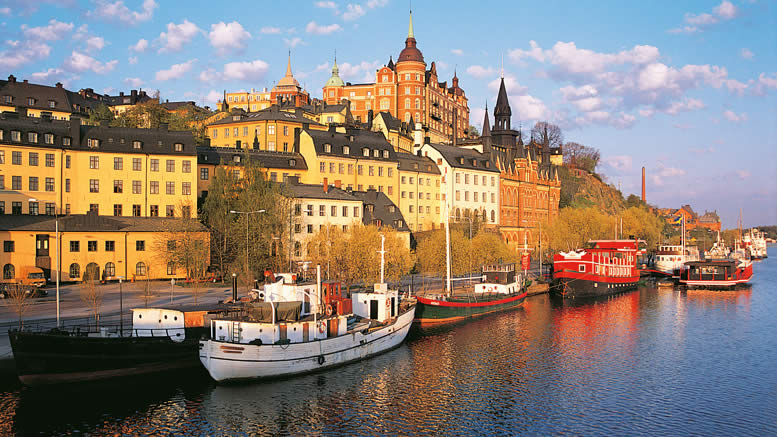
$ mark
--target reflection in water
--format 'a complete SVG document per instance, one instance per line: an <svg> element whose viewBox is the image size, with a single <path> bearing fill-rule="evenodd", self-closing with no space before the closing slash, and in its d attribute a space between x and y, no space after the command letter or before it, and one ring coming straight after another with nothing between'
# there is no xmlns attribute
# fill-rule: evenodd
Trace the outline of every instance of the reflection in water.
<svg viewBox="0 0 777 437"><path fill-rule="evenodd" d="M15 433L51 435L73 433L107 434L264 435L306 435L315 434L371 435L551 434L777 434L777 376L774 371L777 360L777 275L776 256L756 266L757 283L750 289L727 292L644 289L608 298L573 303L552 301L547 295L529 298L522 308L446 327L412 331L405 345L378 357L318 374L254 384L216 385L202 372L121 381L93 386L33 390L0 386L0 436Z"/></svg>

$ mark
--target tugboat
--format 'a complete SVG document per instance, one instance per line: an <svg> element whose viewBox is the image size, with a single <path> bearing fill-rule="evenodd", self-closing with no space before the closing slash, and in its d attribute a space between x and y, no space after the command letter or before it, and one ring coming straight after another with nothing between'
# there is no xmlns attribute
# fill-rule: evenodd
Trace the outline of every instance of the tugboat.
<svg viewBox="0 0 777 437"><path fill-rule="evenodd" d="M133 309L133 327L123 329L118 326L84 326L67 329L35 330L10 330L9 335L18 377L23 384L33 386L101 380L110 378L144 374L197 366L197 349L200 336L208 331L203 324L213 313L226 310L200 307L184 310L149 308Z"/></svg>
<svg viewBox="0 0 777 437"><path fill-rule="evenodd" d="M700 258L698 248L694 247L687 247L683 245L660 245L656 251L655 262L655 270L673 278L678 279L685 268L685 263L691 261L698 261Z"/></svg>
<svg viewBox="0 0 777 437"><path fill-rule="evenodd" d="M632 239L628 240L593 240L588 242L585 248L567 252L560 252L554 256L552 293L563 298L573 298L602 296L617 293L636 288L640 279L640 270L636 267L637 257L645 253L645 244L643 240Z"/></svg>
<svg viewBox="0 0 777 437"><path fill-rule="evenodd" d="M731 289L748 283L751 279L753 274L752 261L745 259L711 259L707 260L686 263L688 268L680 279L680 283L690 288L727 289Z"/></svg>
<svg viewBox="0 0 777 437"><path fill-rule="evenodd" d="M400 345L407 335L415 314L415 303L413 299L400 300L398 290L389 290L383 279L371 290L352 293L350 299L344 296L338 282L325 283L322 294L319 266L315 292L301 291L304 296L288 293L294 287L286 287L284 276L266 285L257 291L260 302L246 304L244 313L238 317L216 318L210 322L210 338L200 341L200 360L212 378L217 382L281 377L313 372L364 359L387 351ZM381 250L381 272L383 272L383 250Z"/></svg>

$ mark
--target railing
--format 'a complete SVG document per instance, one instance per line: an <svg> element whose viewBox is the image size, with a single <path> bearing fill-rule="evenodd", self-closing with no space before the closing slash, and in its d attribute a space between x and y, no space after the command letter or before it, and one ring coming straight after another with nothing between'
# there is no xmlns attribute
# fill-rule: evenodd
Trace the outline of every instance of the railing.
<svg viewBox="0 0 777 437"><path fill-rule="evenodd" d="M99 334L103 337L164 337L175 338L180 337L185 331L185 327L175 328L124 328L119 325L91 324L80 325L64 326L59 328L49 327L45 327L38 325L25 325L21 330L22 332L37 333L45 333L58 334L70 336L88 336L91 334ZM12 327L8 331L17 331L18 327Z"/></svg>

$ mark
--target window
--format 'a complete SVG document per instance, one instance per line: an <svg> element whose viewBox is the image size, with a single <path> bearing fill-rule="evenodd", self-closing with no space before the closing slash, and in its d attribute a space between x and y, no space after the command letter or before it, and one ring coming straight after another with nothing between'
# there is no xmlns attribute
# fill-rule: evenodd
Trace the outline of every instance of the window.
<svg viewBox="0 0 777 437"><path fill-rule="evenodd" d="M28 203L28 213L31 215L38 215L39 213L39 203L35 201L32 201Z"/></svg>
<svg viewBox="0 0 777 437"><path fill-rule="evenodd" d="M179 143L175 143L174 146L174 151L179 152L183 151L183 144Z"/></svg>
<svg viewBox="0 0 777 437"><path fill-rule="evenodd" d="M309 224L307 226L307 233L309 234L313 233L313 225Z"/></svg>
<svg viewBox="0 0 777 437"><path fill-rule="evenodd" d="M374 176L374 166L369 166L368 169L368 175L370 176Z"/></svg>
<svg viewBox="0 0 777 437"><path fill-rule="evenodd" d="M0 164L5 164L5 151L0 151ZM2 140L2 130L0 130L0 140Z"/></svg>
<svg viewBox="0 0 777 437"><path fill-rule="evenodd" d="M319 216L325 216L325 205L319 205Z"/></svg>
<svg viewBox="0 0 777 437"><path fill-rule="evenodd" d="M0 190L5 190L5 177L4 175L0 175Z"/></svg>
<svg viewBox="0 0 777 437"><path fill-rule="evenodd" d="M135 204L133 206L133 214L131 214L135 217L140 217L142 212L141 205Z"/></svg>
<svg viewBox="0 0 777 437"><path fill-rule="evenodd" d="M22 152L20 151L12 151L12 164L15 165L21 165L22 163Z"/></svg>
<svg viewBox="0 0 777 437"><path fill-rule="evenodd" d="M182 162L182 172L185 173L191 173L191 161L187 160L183 161Z"/></svg>
<svg viewBox="0 0 777 437"><path fill-rule="evenodd" d="M347 217L348 215L348 208L347 206L343 206L342 209L342 215L343 217Z"/></svg>
<svg viewBox="0 0 777 437"><path fill-rule="evenodd" d="M122 204L114 204L113 207L113 215L116 216L122 216Z"/></svg>
<svg viewBox="0 0 777 437"><path fill-rule="evenodd" d="M134 140L132 143L133 149L138 150L142 149L142 142L137 140Z"/></svg>
<svg viewBox="0 0 777 437"><path fill-rule="evenodd" d="M379 177L383 177L384 175L384 168L382 167L378 167L378 175Z"/></svg>
<svg viewBox="0 0 777 437"><path fill-rule="evenodd" d="M159 194L159 181L150 181L149 189L149 193L152 194Z"/></svg>
<svg viewBox="0 0 777 437"><path fill-rule="evenodd" d="M159 206L157 205L150 205L150 207L149 216L154 217L158 217L159 215Z"/></svg>
<svg viewBox="0 0 777 437"><path fill-rule="evenodd" d="M69 277L72 278L76 278L80 277L80 268L79 264L75 263L74 263L70 265L69 270Z"/></svg>
<svg viewBox="0 0 777 437"><path fill-rule="evenodd" d="M15 142L21 142L21 135L20 131L11 131L11 140Z"/></svg>
<svg viewBox="0 0 777 437"><path fill-rule="evenodd" d="M312 204L308 204L307 206L306 204L306 215L309 216L313 216L313 206Z"/></svg>
<svg viewBox="0 0 777 437"><path fill-rule="evenodd" d="M32 176L31 175L28 179L28 183L29 191L38 191L39 186L39 182L38 177Z"/></svg>
<svg viewBox="0 0 777 437"><path fill-rule="evenodd" d="M89 209L89 211L95 213L95 214L99 214L99 205L97 204L90 204Z"/></svg>
<svg viewBox="0 0 777 437"><path fill-rule="evenodd" d="M92 169L99 169L99 156L90 156L89 159L89 168Z"/></svg>
<svg viewBox="0 0 777 437"><path fill-rule="evenodd" d="M283 134L284 136L288 136L288 126L283 126Z"/></svg>
<svg viewBox="0 0 777 437"><path fill-rule="evenodd" d="M116 193L123 193L123 181L121 180L114 180L113 187L113 192Z"/></svg>
<svg viewBox="0 0 777 437"><path fill-rule="evenodd" d="M330 214L332 217L336 217L337 215L337 207L333 205L330 209Z"/></svg>
<svg viewBox="0 0 777 437"><path fill-rule="evenodd" d="M119 157L114 157L114 170L123 170L123 158Z"/></svg>
<svg viewBox="0 0 777 437"><path fill-rule="evenodd" d="M138 262L136 265L136 273L135 271L136 276L146 276L147 272L146 265L142 262Z"/></svg>
<svg viewBox="0 0 777 437"><path fill-rule="evenodd" d="M80 242L78 241L70 241L69 245L70 247L70 252L79 252L80 250Z"/></svg>
<svg viewBox="0 0 777 437"><path fill-rule="evenodd" d="M18 201L14 201L13 203L12 201L12 214L15 215L21 215L22 213L22 202Z"/></svg>
<svg viewBox="0 0 777 437"><path fill-rule="evenodd" d="M354 168L353 164L348 164L347 167L347 174L349 175L353 175L353 172Z"/></svg>
<svg viewBox="0 0 777 437"><path fill-rule="evenodd" d="M174 195L175 193L175 182L169 181L167 182L166 183L166 194L170 195Z"/></svg>
<svg viewBox="0 0 777 437"><path fill-rule="evenodd" d="M132 183L132 193L135 194L142 194L142 181L138 180L133 180Z"/></svg>
<svg viewBox="0 0 777 437"><path fill-rule="evenodd" d="M97 179L90 179L89 185L90 187L90 193L99 193L99 180Z"/></svg>
<svg viewBox="0 0 777 437"><path fill-rule="evenodd" d="M204 167L200 169L200 180L209 180L209 168L206 168Z"/></svg>
<svg viewBox="0 0 777 437"><path fill-rule="evenodd" d="M22 190L22 187L21 176L12 176L12 190Z"/></svg>
<svg viewBox="0 0 777 437"><path fill-rule="evenodd" d="M46 203L45 207L45 211L46 215L55 215L56 210L55 207L55 203ZM0 211L0 214L4 213L4 205L3 203L2 208L3 211Z"/></svg>
<svg viewBox="0 0 777 437"><path fill-rule="evenodd" d="M34 152L30 152L29 155L29 165L32 166L38 166L39 162L39 157L38 153Z"/></svg>
<svg viewBox="0 0 777 437"><path fill-rule="evenodd" d="M173 160L166 160L166 171L169 172L175 172L175 161Z"/></svg>
<svg viewBox="0 0 777 437"><path fill-rule="evenodd" d="M183 182L182 185L182 195L191 195L191 183L189 182Z"/></svg>
<svg viewBox="0 0 777 437"><path fill-rule="evenodd" d="M350 153L350 147L346 145L344 145L343 148L343 154L345 155L349 155Z"/></svg>
<svg viewBox="0 0 777 437"><path fill-rule="evenodd" d="M136 243L136 251L145 251L145 241L143 240L137 240Z"/></svg>
<svg viewBox="0 0 777 437"><path fill-rule="evenodd" d="M353 216L358 218L359 216L360 207L356 206L354 206L353 209Z"/></svg>
<svg viewBox="0 0 777 437"><path fill-rule="evenodd" d="M267 131L268 135L275 135L275 125L270 125L267 127Z"/></svg>
<svg viewBox="0 0 777 437"><path fill-rule="evenodd" d="M4 252L14 252L15 250L15 242L13 241L4 241Z"/></svg>
<svg viewBox="0 0 777 437"><path fill-rule="evenodd" d="M115 264L111 262L107 262L109 263L106 263L104 271L106 276L108 277L112 277L116 276L115 269Z"/></svg>
<svg viewBox="0 0 777 437"><path fill-rule="evenodd" d="M93 240L91 240L87 242L87 251L92 252L96 252L97 250L97 241Z"/></svg>
<svg viewBox="0 0 777 437"><path fill-rule="evenodd" d="M326 171L326 163L324 162L320 162L319 165L319 170L321 173L325 173Z"/></svg>
<svg viewBox="0 0 777 437"><path fill-rule="evenodd" d="M132 163L132 167L133 171L141 171L142 169L142 162L141 158L133 158Z"/></svg>
<svg viewBox="0 0 777 437"><path fill-rule="evenodd" d="M166 217L174 217L174 212L175 210L174 205L166 205Z"/></svg>
<svg viewBox="0 0 777 437"><path fill-rule="evenodd" d="M336 163L333 162L329 163L329 172L331 173L335 173L336 171L335 164Z"/></svg>
<svg viewBox="0 0 777 437"><path fill-rule="evenodd" d="M150 162L150 171L154 172L158 172L159 170L159 160L157 159L151 159Z"/></svg>
<svg viewBox="0 0 777 437"><path fill-rule="evenodd" d="M38 141L38 134L34 132L29 132L28 135L28 142L33 143L37 143Z"/></svg>

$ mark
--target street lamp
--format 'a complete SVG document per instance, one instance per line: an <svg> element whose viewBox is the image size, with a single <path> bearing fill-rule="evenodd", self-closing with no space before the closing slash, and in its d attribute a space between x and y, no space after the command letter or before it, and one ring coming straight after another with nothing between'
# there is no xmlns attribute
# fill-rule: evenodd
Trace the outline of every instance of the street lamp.
<svg viewBox="0 0 777 437"><path fill-rule="evenodd" d="M119 278L120 296L120 336L123 336L123 299L122 284L124 277L119 275L118 280Z"/></svg>
<svg viewBox="0 0 777 437"><path fill-rule="evenodd" d="M170 281L171 285L171 298L170 302L172 305L173 301L173 294L175 282L175 279L173 278L172 277Z"/></svg>
<svg viewBox="0 0 777 437"><path fill-rule="evenodd" d="M246 275L248 272L249 248L249 224L248 215L253 214L265 213L266 211L264 208L259 210L251 211L242 211L230 210L229 212L232 214L246 214L246 258L245 265Z"/></svg>
<svg viewBox="0 0 777 437"><path fill-rule="evenodd" d="M55 268L56 270L56 325L58 329L60 326L60 284L59 247L60 247L59 240L58 219L58 215L55 208L55 228L56 250ZM30 198L27 202L36 202L39 201L35 198Z"/></svg>

